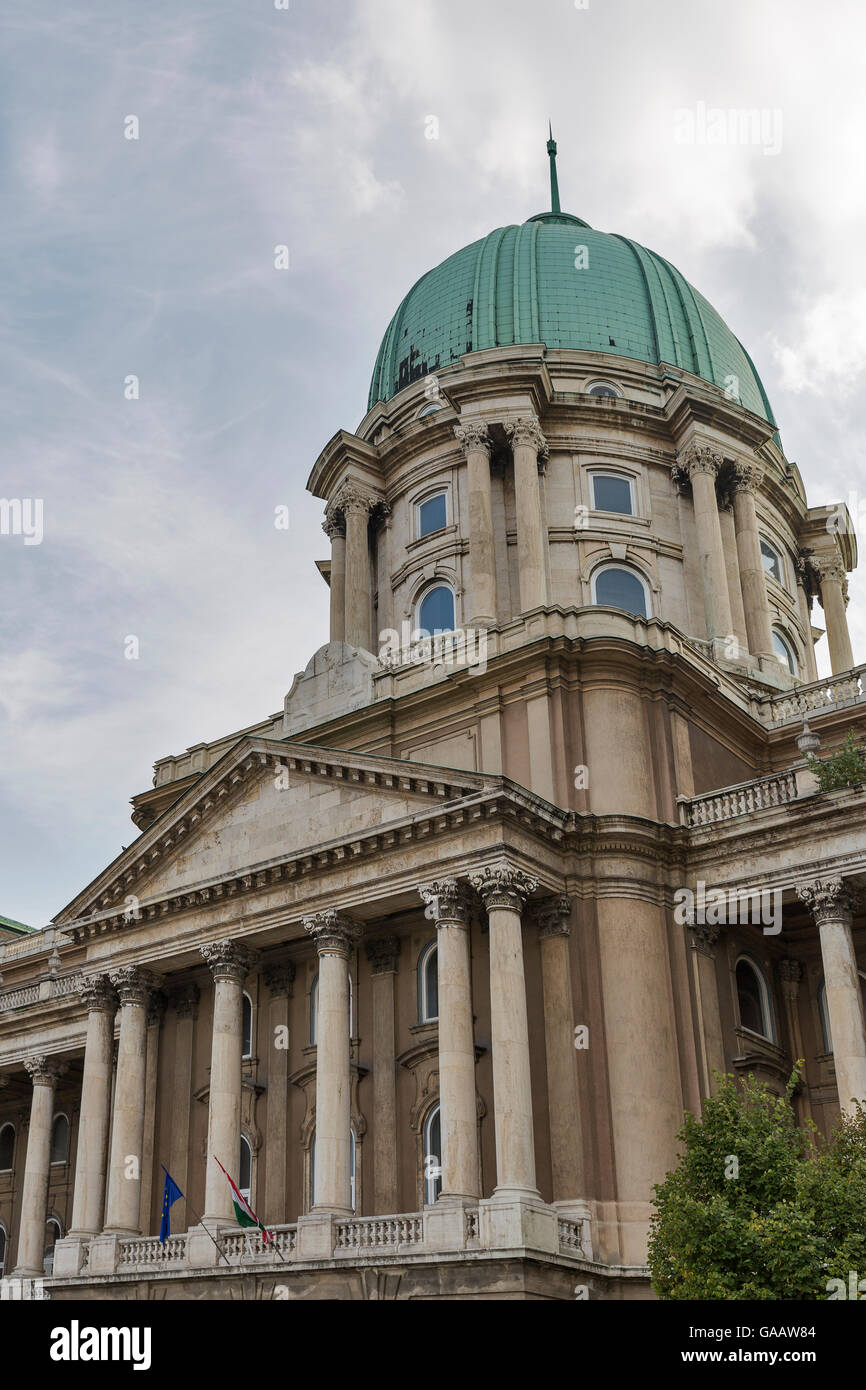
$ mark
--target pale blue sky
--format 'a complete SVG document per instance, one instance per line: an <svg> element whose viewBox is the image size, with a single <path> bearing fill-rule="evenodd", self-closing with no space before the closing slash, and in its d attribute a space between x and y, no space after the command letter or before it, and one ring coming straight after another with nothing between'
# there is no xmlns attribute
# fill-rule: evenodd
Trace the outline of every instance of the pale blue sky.
<svg viewBox="0 0 866 1390"><path fill-rule="evenodd" d="M288 13L266 0L118 0L50 6L7 0L0 21L0 175L4 288L0 308L1 496L44 498L44 543L0 536L0 913L41 926L135 837L127 799L150 785L153 760L277 711L294 675L327 637L327 591L313 565L328 553L319 504L303 491L311 464L334 431L360 422L379 339L397 302L420 274L475 237L546 207L546 118L559 139L562 205L600 229L625 233L668 257L717 307L752 353L813 503L845 498L866 512L863 462L866 310L862 254L866 189L859 173L866 115L860 67L866 34L862 5L835 0L830 23L806 0L713 4L692 0L592 0L584 11L569 0L360 0L291 0ZM699 104L782 112L783 150L679 144L676 112ZM866 657L866 583L854 578L850 613L857 657ZM273 269L273 247L290 246L291 270ZM288 534L272 524L279 503L292 509ZM124 400L124 377L140 377L140 400ZM124 638L139 637L140 660L124 659ZM425 117L439 116L440 139L425 140ZM140 140L124 139L126 116L138 116Z"/></svg>

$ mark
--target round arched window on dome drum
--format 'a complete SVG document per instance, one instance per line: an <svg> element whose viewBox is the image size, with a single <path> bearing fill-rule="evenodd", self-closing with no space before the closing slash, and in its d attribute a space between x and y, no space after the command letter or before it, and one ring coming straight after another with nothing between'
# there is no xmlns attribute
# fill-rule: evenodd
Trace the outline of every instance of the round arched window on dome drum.
<svg viewBox="0 0 866 1390"><path fill-rule="evenodd" d="M431 636L437 633L445 633L453 631L455 627L455 601L453 591L446 585L437 585L426 592L418 607L417 628L419 632Z"/></svg>
<svg viewBox="0 0 866 1390"><path fill-rule="evenodd" d="M647 585L640 575L635 571L623 566L612 564L603 566L595 571L592 577L592 596L594 604L617 608L642 618L648 618L651 612Z"/></svg>
<svg viewBox="0 0 866 1390"><path fill-rule="evenodd" d="M792 676L798 676L798 662L792 645L782 633L774 629L772 633L772 638L774 651L779 660L788 670Z"/></svg>
<svg viewBox="0 0 866 1390"><path fill-rule="evenodd" d="M591 384L588 389L588 394L598 397L613 398L619 398L621 394L617 388L611 383L606 381L599 381Z"/></svg>

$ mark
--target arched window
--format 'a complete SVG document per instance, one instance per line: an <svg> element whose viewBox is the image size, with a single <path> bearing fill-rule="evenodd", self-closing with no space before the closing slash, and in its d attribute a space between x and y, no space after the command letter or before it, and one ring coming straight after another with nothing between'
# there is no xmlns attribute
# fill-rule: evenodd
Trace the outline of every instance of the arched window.
<svg viewBox="0 0 866 1390"><path fill-rule="evenodd" d="M826 997L826 983L822 982L818 994L818 1005L825 1051L829 1053L833 1053L833 1047L830 1020ZM861 996L863 1003L864 1015L866 1015L866 972L860 970L859 976Z"/></svg>
<svg viewBox="0 0 866 1390"><path fill-rule="evenodd" d="M5 1273L6 1264L7 1234L4 1226L0 1223L0 1278L4 1277Z"/></svg>
<svg viewBox="0 0 866 1390"><path fill-rule="evenodd" d="M625 515L633 515L635 511L632 479L623 474L599 472L590 473L593 509Z"/></svg>
<svg viewBox="0 0 866 1390"><path fill-rule="evenodd" d="M599 397L616 398L620 397L621 393L615 385L608 381L595 381L588 388L588 394Z"/></svg>
<svg viewBox="0 0 866 1390"><path fill-rule="evenodd" d="M417 970L418 992L418 1018L421 1023L437 1020L438 1016L438 950L436 941L432 941L424 948L419 957Z"/></svg>
<svg viewBox="0 0 866 1390"><path fill-rule="evenodd" d="M242 1041L243 1045L242 1056L247 1058L252 1056L252 1002L249 996L245 991L242 996Z"/></svg>
<svg viewBox="0 0 866 1390"><path fill-rule="evenodd" d="M54 1118L52 1126L51 1143L51 1155L50 1160L52 1164L66 1162L68 1157L69 1137L69 1122L65 1114L59 1113Z"/></svg>
<svg viewBox="0 0 866 1390"><path fill-rule="evenodd" d="M598 605L614 607L643 618L647 618L651 611L647 584L635 570L617 565L603 565L595 571L592 577L592 601Z"/></svg>
<svg viewBox="0 0 866 1390"><path fill-rule="evenodd" d="M417 630L428 635L453 631L455 627L455 603L453 591L447 585L441 584L428 590L418 606L417 619Z"/></svg>
<svg viewBox="0 0 866 1390"><path fill-rule="evenodd" d="M240 1158L238 1188L247 1201L251 1201L252 1152L250 1144L246 1137L242 1135L240 1141Z"/></svg>
<svg viewBox="0 0 866 1390"><path fill-rule="evenodd" d="M15 1130L11 1123L7 1123L0 1128L0 1171L9 1171L13 1168L14 1152Z"/></svg>
<svg viewBox="0 0 866 1390"><path fill-rule="evenodd" d="M421 419L429 416L441 410L443 407L440 403L433 402L429 403L419 410L416 418Z"/></svg>
<svg viewBox="0 0 866 1390"><path fill-rule="evenodd" d="M50 1277L53 1271L54 1249L57 1240L61 1238L62 1233L59 1221L55 1218L49 1218L46 1223L45 1240L43 1259L43 1275Z"/></svg>
<svg viewBox="0 0 866 1390"><path fill-rule="evenodd" d="M743 956L737 961L735 972L740 1025L750 1031L771 1041L773 1040L772 1018L767 987L764 975L748 957Z"/></svg>
<svg viewBox="0 0 866 1390"><path fill-rule="evenodd" d="M798 662L792 645L784 635L774 629L772 633L772 638L774 651L780 662L789 670L790 674L796 677L798 673Z"/></svg>
<svg viewBox="0 0 866 1390"><path fill-rule="evenodd" d="M437 1104L431 1109L425 1122L423 1135L424 1165L424 1181L425 1203L431 1205L436 1202L442 1189L441 1122L441 1107Z"/></svg>
<svg viewBox="0 0 866 1390"><path fill-rule="evenodd" d="M781 586L784 582L784 575L782 558L778 550L765 538L760 537L760 546L764 571L775 579Z"/></svg>

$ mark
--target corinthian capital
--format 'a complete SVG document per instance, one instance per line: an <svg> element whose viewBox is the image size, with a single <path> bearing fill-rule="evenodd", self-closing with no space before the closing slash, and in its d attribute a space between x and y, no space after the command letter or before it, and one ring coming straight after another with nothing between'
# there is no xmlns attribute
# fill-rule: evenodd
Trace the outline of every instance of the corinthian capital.
<svg viewBox="0 0 866 1390"><path fill-rule="evenodd" d="M490 457L492 446L486 422L482 420L469 420L454 427L454 432L465 453L475 450L483 450Z"/></svg>
<svg viewBox="0 0 866 1390"><path fill-rule="evenodd" d="M325 518L322 523L322 528L332 542L335 537L345 537L345 517L341 508L332 503L326 509Z"/></svg>
<svg viewBox="0 0 866 1390"><path fill-rule="evenodd" d="M534 915L539 927L539 936L541 940L557 936L566 937L570 936L570 919L572 900L566 895L558 895L540 900L535 906Z"/></svg>
<svg viewBox="0 0 866 1390"><path fill-rule="evenodd" d="M679 453L673 469L675 480L691 479L699 473L717 476L723 464L723 456L708 445L697 443L693 441Z"/></svg>
<svg viewBox="0 0 866 1390"><path fill-rule="evenodd" d="M755 461L742 459L736 459L734 465L731 480L731 488L734 493L743 492L754 494L758 492L764 473L763 467Z"/></svg>
<svg viewBox="0 0 866 1390"><path fill-rule="evenodd" d="M818 576L819 582L823 584L827 580L837 582L845 586L847 579L844 563L839 555L820 556L812 554L809 560L811 567Z"/></svg>
<svg viewBox="0 0 866 1390"><path fill-rule="evenodd" d="M248 973L258 958L258 952L227 938L200 946L200 952L210 969L215 981L226 980L242 985Z"/></svg>
<svg viewBox="0 0 866 1390"><path fill-rule="evenodd" d="M360 512L369 515L381 500L367 489L350 479L341 486L331 506L343 514Z"/></svg>
<svg viewBox="0 0 866 1390"><path fill-rule="evenodd" d="M54 1057L41 1054L36 1054L24 1059L24 1065L34 1086L43 1085L54 1088L58 1080L66 1071L67 1065Z"/></svg>
<svg viewBox="0 0 866 1390"><path fill-rule="evenodd" d="M513 449L521 447L527 447L533 449L536 455L540 460L544 461L548 458L549 450L547 442L537 419L533 416L519 418L505 426L507 436Z"/></svg>
<svg viewBox="0 0 866 1390"><path fill-rule="evenodd" d="M816 879L809 883L797 886L798 898L808 907L818 927L829 921L846 920L850 922L851 914L859 904L859 895L839 877Z"/></svg>
<svg viewBox="0 0 866 1390"><path fill-rule="evenodd" d="M466 890L455 877L436 880L423 885L419 885L417 891L426 905L424 915L438 926L466 926L469 920L470 906Z"/></svg>
<svg viewBox="0 0 866 1390"><path fill-rule="evenodd" d="M319 954L335 954L348 957L354 945L363 936L363 928L348 917L331 908L303 919L304 930L314 939Z"/></svg>
<svg viewBox="0 0 866 1390"><path fill-rule="evenodd" d="M111 971L109 977L118 995L121 1006L128 1005L137 1005L147 1008L151 1005L153 992L160 983L159 977L147 969L136 966L127 966Z"/></svg>
<svg viewBox="0 0 866 1390"><path fill-rule="evenodd" d="M89 1012L99 1011L114 1014L118 1006L118 996L107 974L95 973L90 975L82 976L77 983L76 989Z"/></svg>
<svg viewBox="0 0 866 1390"><path fill-rule="evenodd" d="M487 912L498 908L509 909L521 912L526 900L538 887L538 880L506 862L485 866L479 874L470 875L470 882L473 888L481 897Z"/></svg>

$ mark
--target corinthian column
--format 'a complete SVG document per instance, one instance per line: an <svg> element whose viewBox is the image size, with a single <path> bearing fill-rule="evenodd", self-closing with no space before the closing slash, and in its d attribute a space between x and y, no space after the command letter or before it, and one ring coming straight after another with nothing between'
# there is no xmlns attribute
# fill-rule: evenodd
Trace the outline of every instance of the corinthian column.
<svg viewBox="0 0 866 1390"><path fill-rule="evenodd" d="M546 526L542 511L539 481L539 459L546 460L549 449L538 422L534 417L524 417L505 427L513 451L516 507L520 603L522 612L547 604L548 598L545 558L546 548Z"/></svg>
<svg viewBox="0 0 866 1390"><path fill-rule="evenodd" d="M566 895L541 901L536 911L539 930L542 977L553 1201L563 1201L583 1196L584 1179L583 1170L582 1128L578 1102L577 1057L574 1045L574 1016L569 949L571 900Z"/></svg>
<svg viewBox="0 0 866 1390"><path fill-rule="evenodd" d="M145 1107L147 1017L153 991L158 983L157 977L147 970L128 965L110 973L110 979L120 999L121 1019L116 1076L105 1227L107 1234L140 1234L140 1207Z"/></svg>
<svg viewBox="0 0 866 1390"><path fill-rule="evenodd" d="M471 876L471 885L480 895L488 915L490 950L491 1028L497 1171L496 1195L525 1195L537 1197L530 1070L530 1062L521 915L526 899L537 887L539 882L505 861Z"/></svg>
<svg viewBox="0 0 866 1390"><path fill-rule="evenodd" d="M372 971L373 1054L374 1176L374 1214L388 1214L400 1210L399 1201L395 1057L395 1010L394 987L400 948L399 938L389 935L368 940L364 948Z"/></svg>
<svg viewBox="0 0 866 1390"><path fill-rule="evenodd" d="M855 666L846 613L847 581L844 565L840 556L823 557L812 555L809 561L819 580L821 602L824 610L832 674L839 674L850 670Z"/></svg>
<svg viewBox="0 0 866 1390"><path fill-rule="evenodd" d="M866 1028L860 984L852 934L852 913L856 903L855 895L840 877L816 880L797 888L798 896L806 904L819 928L827 1010L829 1018L840 1107L845 1112L852 1113L855 1099L866 1105Z"/></svg>
<svg viewBox="0 0 866 1390"><path fill-rule="evenodd" d="M486 423L481 420L472 420L455 427L455 434L464 451L467 465L467 482L469 525L469 555L471 580L468 625L489 626L495 624L497 613L490 468L491 444Z"/></svg>
<svg viewBox="0 0 866 1390"><path fill-rule="evenodd" d="M315 941L319 958L316 1084L316 1172L314 1212L346 1216L352 1214L351 1187L351 1063L349 1025L349 962L352 949L362 935L362 927L332 909L304 919L304 928Z"/></svg>
<svg viewBox="0 0 866 1390"><path fill-rule="evenodd" d="M746 629L749 650L753 656L774 656L771 623L771 616L760 544L755 499L764 471L758 464L749 461L738 460L735 464L733 484L734 516Z"/></svg>
<svg viewBox="0 0 866 1390"><path fill-rule="evenodd" d="M345 610L346 598L345 576L346 572L346 534L345 519L339 510L329 507L323 528L331 542L330 599L330 642L341 642L345 640L346 620Z"/></svg>
<svg viewBox="0 0 866 1390"><path fill-rule="evenodd" d="M240 1159L243 1035L242 1029L243 982L259 954L228 939L201 946L200 950L214 977L214 995L209 1096L207 1157L204 1221L234 1221L234 1213L231 1189L217 1163L216 1158L237 1183Z"/></svg>
<svg viewBox="0 0 866 1390"><path fill-rule="evenodd" d="M101 974L86 977L79 982L78 989L88 1011L88 1019L77 1148L71 1235L94 1235L102 1230L104 1210L113 1054L114 1020L119 1000L107 976Z"/></svg>
<svg viewBox="0 0 866 1390"><path fill-rule="evenodd" d="M33 1084L20 1218L17 1264L13 1272L16 1277L30 1278L42 1276L50 1164L50 1152L55 1090L56 1082L66 1067L55 1059L36 1054L23 1062Z"/></svg>
<svg viewBox="0 0 866 1390"><path fill-rule="evenodd" d="M372 649L371 628L371 572L368 535L368 521L375 500L350 482L342 488L338 500L345 518L346 537L345 552L345 641L351 646L368 651Z"/></svg>
<svg viewBox="0 0 866 1390"><path fill-rule="evenodd" d="M477 1198L480 1194L478 1140L475 1089L475 1048L474 1044L469 941L469 906L466 893L453 877L419 886L418 891L427 906L425 913L437 926L438 1027L442 1188L440 1200L457 1197Z"/></svg>
<svg viewBox="0 0 866 1390"><path fill-rule="evenodd" d="M715 484L723 458L708 447L692 444L678 458L674 474L680 478L687 477L691 483L698 545L698 560L701 573L707 634L710 639L724 639L734 634L727 582L727 577Z"/></svg>

